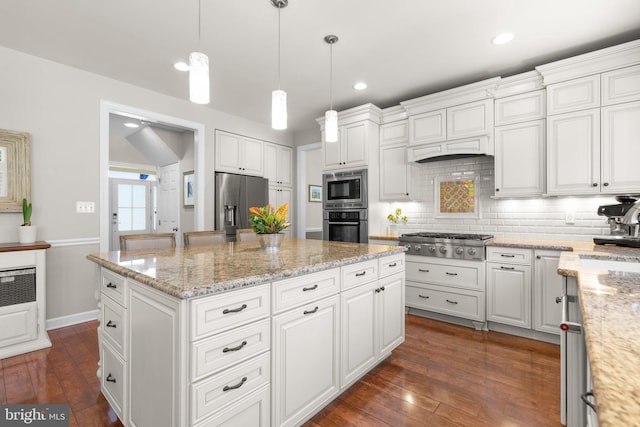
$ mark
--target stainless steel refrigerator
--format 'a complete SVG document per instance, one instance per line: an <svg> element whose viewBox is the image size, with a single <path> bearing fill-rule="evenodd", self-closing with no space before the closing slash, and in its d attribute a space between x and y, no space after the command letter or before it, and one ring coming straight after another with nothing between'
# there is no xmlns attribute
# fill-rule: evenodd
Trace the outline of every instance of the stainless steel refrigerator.
<svg viewBox="0 0 640 427"><path fill-rule="evenodd" d="M268 180L264 178L217 172L215 175L215 185L216 189L215 200L215 229L225 231L227 241L232 242L236 240L236 229L251 228L249 221L249 208L255 206L265 206L268 202Z"/></svg>

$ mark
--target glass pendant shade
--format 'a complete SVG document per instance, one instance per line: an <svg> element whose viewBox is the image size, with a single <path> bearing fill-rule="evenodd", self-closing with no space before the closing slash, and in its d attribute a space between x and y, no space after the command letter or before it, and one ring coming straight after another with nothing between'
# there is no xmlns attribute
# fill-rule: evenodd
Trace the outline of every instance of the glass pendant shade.
<svg viewBox="0 0 640 427"><path fill-rule="evenodd" d="M272 92L272 128L278 130L282 130L287 129L287 96L285 91L279 89Z"/></svg>
<svg viewBox="0 0 640 427"><path fill-rule="evenodd" d="M189 57L189 75L190 101L199 104L208 104L210 101L209 74L209 59L206 54L199 52L192 52Z"/></svg>
<svg viewBox="0 0 640 427"><path fill-rule="evenodd" d="M333 143L338 141L338 124L337 111L333 110L329 110L325 112L325 142Z"/></svg>

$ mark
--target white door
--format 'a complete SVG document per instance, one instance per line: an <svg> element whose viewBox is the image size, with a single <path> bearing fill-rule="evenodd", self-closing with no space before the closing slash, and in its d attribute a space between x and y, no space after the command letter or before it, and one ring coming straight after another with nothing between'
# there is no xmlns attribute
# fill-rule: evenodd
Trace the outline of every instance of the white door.
<svg viewBox="0 0 640 427"><path fill-rule="evenodd" d="M110 211L110 223L111 233L110 250L115 251L119 250L119 239L121 234L136 234L151 233L153 229L154 217L154 211L151 194L154 186L152 182L138 181L118 179L110 179L111 204Z"/></svg>
<svg viewBox="0 0 640 427"><path fill-rule="evenodd" d="M179 164L176 163L158 168L159 181L158 186L157 233L163 233L176 232L176 245L182 247L181 238L181 233L177 233L179 231L180 217L180 193Z"/></svg>

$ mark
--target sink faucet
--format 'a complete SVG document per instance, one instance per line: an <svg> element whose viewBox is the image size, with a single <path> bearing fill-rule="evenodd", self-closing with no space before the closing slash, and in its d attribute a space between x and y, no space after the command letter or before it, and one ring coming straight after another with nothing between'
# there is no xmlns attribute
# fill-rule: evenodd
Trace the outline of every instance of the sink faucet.
<svg viewBox="0 0 640 427"><path fill-rule="evenodd" d="M622 223L626 225L633 225L635 229L634 236L632 237L638 237L640 229L640 219L638 218L640 214L640 201L638 201L628 210L623 218Z"/></svg>

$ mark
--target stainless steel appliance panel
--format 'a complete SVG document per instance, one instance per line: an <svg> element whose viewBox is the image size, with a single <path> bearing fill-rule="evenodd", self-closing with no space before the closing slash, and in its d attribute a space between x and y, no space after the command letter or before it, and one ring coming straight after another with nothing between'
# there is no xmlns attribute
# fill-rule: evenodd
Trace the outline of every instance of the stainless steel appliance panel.
<svg viewBox="0 0 640 427"><path fill-rule="evenodd" d="M323 175L323 209L327 210L342 209L366 209L368 206L368 178L367 169L362 170L346 171L328 173Z"/></svg>
<svg viewBox="0 0 640 427"><path fill-rule="evenodd" d="M331 211L324 211L323 216L323 235L325 240L358 243L368 243L368 221L366 208L361 210L345 211L341 210Z"/></svg>
<svg viewBox="0 0 640 427"><path fill-rule="evenodd" d="M215 199L215 229L221 230L225 231L227 241L231 242L235 241L236 230L240 228L250 228L249 219L249 208L253 206L265 206L268 202L268 180L264 178L224 173L215 173L215 180L216 190Z"/></svg>

